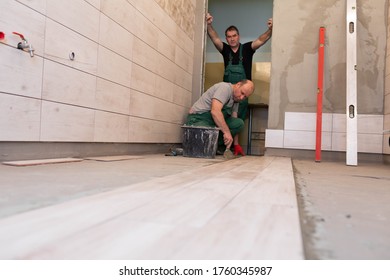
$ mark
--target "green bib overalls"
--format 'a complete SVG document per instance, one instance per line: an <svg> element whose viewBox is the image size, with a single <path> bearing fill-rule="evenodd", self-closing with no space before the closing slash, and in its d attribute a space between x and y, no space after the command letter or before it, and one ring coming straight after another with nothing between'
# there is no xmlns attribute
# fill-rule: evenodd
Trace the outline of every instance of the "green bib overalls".
<svg viewBox="0 0 390 280"><path fill-rule="evenodd" d="M223 81L225 82L229 82L233 84L234 84L244 79L246 79L246 76L244 67L242 63L243 58L242 53L242 47L240 44L239 51L239 63L234 65L232 63L233 58L230 52L229 55L229 62L225 69ZM248 99L244 99L246 100L241 101L239 105L238 114L238 118L245 120L247 114L248 106Z"/></svg>

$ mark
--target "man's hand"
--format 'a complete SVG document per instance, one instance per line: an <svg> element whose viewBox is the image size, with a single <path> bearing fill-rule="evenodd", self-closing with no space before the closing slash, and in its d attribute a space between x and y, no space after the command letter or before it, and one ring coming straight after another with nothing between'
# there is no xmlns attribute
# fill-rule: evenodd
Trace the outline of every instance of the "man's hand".
<svg viewBox="0 0 390 280"><path fill-rule="evenodd" d="M207 13L206 16L206 23L209 25L211 25L213 21L213 16L209 13Z"/></svg>
<svg viewBox="0 0 390 280"><path fill-rule="evenodd" d="M274 19L270 18L267 23L268 29L272 30L273 24L273 20Z"/></svg>
<svg viewBox="0 0 390 280"><path fill-rule="evenodd" d="M233 143L233 138L229 130L229 133L224 133L223 136L224 144L227 148L228 147Z"/></svg>
<svg viewBox="0 0 390 280"><path fill-rule="evenodd" d="M245 156L245 155L242 148L239 144L235 145L234 146L234 155L240 155Z"/></svg>

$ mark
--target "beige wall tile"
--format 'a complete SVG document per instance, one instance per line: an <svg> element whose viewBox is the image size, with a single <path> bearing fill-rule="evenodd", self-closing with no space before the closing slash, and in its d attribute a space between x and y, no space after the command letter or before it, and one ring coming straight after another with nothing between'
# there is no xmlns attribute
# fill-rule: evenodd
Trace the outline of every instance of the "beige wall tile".
<svg viewBox="0 0 390 280"><path fill-rule="evenodd" d="M176 87L173 83L160 76L156 75L156 85L155 96L167 101L174 102L174 90Z"/></svg>
<svg viewBox="0 0 390 280"><path fill-rule="evenodd" d="M94 142L128 142L129 122L129 117L125 115L121 115L108 112L96 111L95 116Z"/></svg>
<svg viewBox="0 0 390 280"><path fill-rule="evenodd" d="M155 1L133 0L129 0L128 2L139 11L140 15L141 14L149 21L157 27L163 27L164 24L163 17L167 15Z"/></svg>
<svg viewBox="0 0 390 280"><path fill-rule="evenodd" d="M133 142L148 143L181 143L182 139L182 130L180 125L167 123L159 121L133 117L130 117L129 141Z"/></svg>
<svg viewBox="0 0 390 280"><path fill-rule="evenodd" d="M132 5L149 21L158 28L158 44L157 48L159 52L166 55L169 59L174 60L174 56L168 55L165 52L170 52L170 48L164 49L165 44L168 43L164 37L166 36L170 41L175 42L176 38L176 31L177 25L168 13L154 1L132 0ZM163 37L163 43L159 42ZM147 39L143 41L149 42ZM139 37L142 38L142 36Z"/></svg>
<svg viewBox="0 0 390 280"><path fill-rule="evenodd" d="M175 59L175 45L174 41L167 36L167 35L162 32L159 32L158 36L158 40L157 49L159 52L160 53L167 57L169 60L174 61Z"/></svg>
<svg viewBox="0 0 390 280"><path fill-rule="evenodd" d="M43 101L42 106L41 133L40 141L51 141L74 142L93 142L94 138L94 126L95 110L51 102Z"/></svg>
<svg viewBox="0 0 390 280"><path fill-rule="evenodd" d="M180 27L176 26L175 29L175 37L176 37L175 41L177 45L181 46L185 52L189 54L189 55L193 55L194 51L194 45L193 38L188 36L185 31L183 31Z"/></svg>
<svg viewBox="0 0 390 280"><path fill-rule="evenodd" d="M54 20L71 29L76 31L86 37L96 42L98 41L99 29L99 11L88 3L84 1L74 0L69 0L65 1L61 0L51 0L47 2L47 16Z"/></svg>
<svg viewBox="0 0 390 280"><path fill-rule="evenodd" d="M159 55L157 51L138 38L134 38L133 53L133 62L155 73L157 69L158 65L158 57L162 56L160 55Z"/></svg>
<svg viewBox="0 0 390 280"><path fill-rule="evenodd" d="M43 99L47 100L93 108L95 108L96 77L94 76L70 67L48 60L46 60L44 64L43 86L42 95Z"/></svg>
<svg viewBox="0 0 390 280"><path fill-rule="evenodd" d="M95 101L97 109L129 115L130 113L130 88L122 86L112 82L99 78L97 80Z"/></svg>
<svg viewBox="0 0 390 280"><path fill-rule="evenodd" d="M100 8L100 0L85 0L99 10Z"/></svg>
<svg viewBox="0 0 390 280"><path fill-rule="evenodd" d="M130 60L132 59L133 35L128 31L122 27L117 23L108 17L102 14L100 18L100 30L99 43L109 49Z"/></svg>
<svg viewBox="0 0 390 280"><path fill-rule="evenodd" d="M41 98L42 84L42 75L43 61L41 57L35 56L31 58L29 54L22 52L16 48L12 48L3 44L0 44L1 61L0 66L0 71L1 75L0 82L0 91L2 92L15 94L37 98Z"/></svg>
<svg viewBox="0 0 390 280"><path fill-rule="evenodd" d="M176 38L177 39L176 35L177 25L171 17L163 11L162 14L161 21L156 25L160 28L161 32L165 34L172 40L177 44Z"/></svg>
<svg viewBox="0 0 390 280"><path fill-rule="evenodd" d="M101 10L102 12L127 30L133 34L135 34L137 27L137 23L134 19L136 18L137 10L125 0L114 0L116 1L108 0L101 0Z"/></svg>
<svg viewBox="0 0 390 280"><path fill-rule="evenodd" d="M156 85L156 74L136 64L133 64L131 82L131 88L141 92L146 93L150 95L155 95Z"/></svg>
<svg viewBox="0 0 390 280"><path fill-rule="evenodd" d="M175 54L175 63L187 72L191 74L192 74L192 57L183 50L180 46L176 45Z"/></svg>
<svg viewBox="0 0 390 280"><path fill-rule="evenodd" d="M39 141L41 110L41 101L36 99L4 94L0 94L0 141Z"/></svg>
<svg viewBox="0 0 390 280"><path fill-rule="evenodd" d="M45 14L46 10L46 0L18 0L18 2L22 3L27 6L30 7L35 10L39 11L40 13Z"/></svg>
<svg viewBox="0 0 390 280"><path fill-rule="evenodd" d="M182 125L183 124L185 123L188 113L188 108L176 104L168 103L165 110L161 111L165 113L167 117L166 119L170 122Z"/></svg>
<svg viewBox="0 0 390 280"><path fill-rule="evenodd" d="M162 105L163 101L151 96L135 90L131 90L130 105L130 111L132 116L147 118L149 119L164 120L162 112L164 106ZM165 101L166 105L169 103Z"/></svg>
<svg viewBox="0 0 390 280"><path fill-rule="evenodd" d="M45 56L60 63L85 71L92 74L96 74L97 70L97 57L98 47L97 43L92 41L77 33L47 18L46 26L45 49ZM72 51L75 55L74 61L70 60L69 56Z"/></svg>
<svg viewBox="0 0 390 280"><path fill-rule="evenodd" d="M174 63L164 56L162 55L158 55L157 59L156 68L156 73L169 81L175 83L176 71L176 67L177 67Z"/></svg>
<svg viewBox="0 0 390 280"><path fill-rule="evenodd" d="M191 107L192 103L192 97L191 92L179 86L175 85L174 87L173 96L174 98L173 103L185 107L189 109Z"/></svg>
<svg viewBox="0 0 390 280"><path fill-rule="evenodd" d="M132 90L131 92L130 111L132 116L140 117L149 119L153 119L161 121L174 123L181 124L183 123L183 119L186 114L186 109L182 107L160 99L150 96L138 91Z"/></svg>
<svg viewBox="0 0 390 280"><path fill-rule="evenodd" d="M130 87L131 76L132 66L132 62L105 48L106 47L99 46L98 57L98 76L125 86Z"/></svg>
<svg viewBox="0 0 390 280"><path fill-rule="evenodd" d="M172 67L174 71L174 83L188 90L191 90L192 88L192 75L186 72L176 64L172 64Z"/></svg>
<svg viewBox="0 0 390 280"><path fill-rule="evenodd" d="M157 48L159 29L143 15L141 13L137 13L136 16L136 21L138 25L139 23L139 28L135 31L135 35L148 45L153 47L153 48L157 49Z"/></svg>

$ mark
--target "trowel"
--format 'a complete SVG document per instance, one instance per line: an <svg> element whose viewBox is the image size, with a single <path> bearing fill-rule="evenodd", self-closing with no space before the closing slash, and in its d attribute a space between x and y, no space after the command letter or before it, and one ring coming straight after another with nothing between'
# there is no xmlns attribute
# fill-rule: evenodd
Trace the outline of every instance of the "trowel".
<svg viewBox="0 0 390 280"><path fill-rule="evenodd" d="M224 158L227 159L233 159L235 157L230 149L232 143L230 143L227 147L226 145L226 149L223 155Z"/></svg>

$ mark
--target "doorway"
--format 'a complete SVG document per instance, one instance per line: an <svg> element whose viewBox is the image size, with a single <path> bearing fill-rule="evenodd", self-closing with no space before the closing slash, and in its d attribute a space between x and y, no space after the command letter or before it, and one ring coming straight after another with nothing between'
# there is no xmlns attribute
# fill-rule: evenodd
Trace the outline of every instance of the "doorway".
<svg viewBox="0 0 390 280"><path fill-rule="evenodd" d="M246 151L253 155L260 155L264 154L265 146L265 132L268 122L268 112L270 81L271 62L271 40L256 51L253 57L252 70L252 80L255 85L255 92L249 97L249 103L252 108L251 126L249 123L249 117L246 121L245 129L240 135L240 143ZM213 17L213 26L222 41L226 42L224 33L226 28L231 25L235 25L239 29L240 35L240 43L246 43L255 39L267 30L267 20L272 17L273 11L273 0L260 0L262 1L246 0L237 1L231 0L208 0L208 11ZM216 83L221 82L223 78L224 68L223 58L211 41L207 36L206 45L204 85L204 90L206 90ZM249 127L252 127L249 133Z"/></svg>

